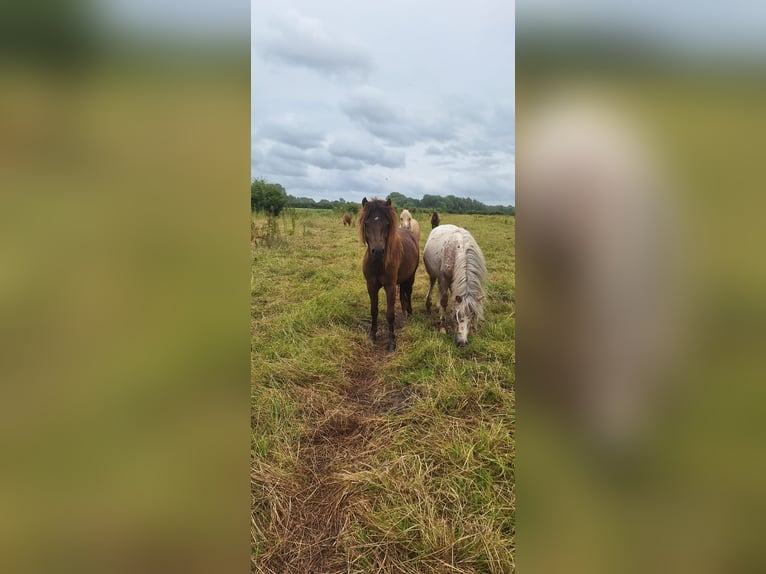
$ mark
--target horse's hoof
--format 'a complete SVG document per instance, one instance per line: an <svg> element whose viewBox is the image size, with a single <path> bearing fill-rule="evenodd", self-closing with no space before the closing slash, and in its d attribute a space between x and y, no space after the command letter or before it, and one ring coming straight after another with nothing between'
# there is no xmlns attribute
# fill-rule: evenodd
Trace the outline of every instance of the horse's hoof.
<svg viewBox="0 0 766 574"><path fill-rule="evenodd" d="M446 328L444 327L440 327L439 330L440 333L442 334L446 334Z"/></svg>

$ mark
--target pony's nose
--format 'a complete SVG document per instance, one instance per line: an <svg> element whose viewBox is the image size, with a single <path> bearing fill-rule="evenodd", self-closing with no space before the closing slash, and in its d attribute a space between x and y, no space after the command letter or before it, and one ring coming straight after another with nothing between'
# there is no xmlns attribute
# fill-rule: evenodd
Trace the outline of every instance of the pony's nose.
<svg viewBox="0 0 766 574"><path fill-rule="evenodd" d="M462 347L466 345L467 344L467 340L463 340L459 338L456 335L455 340L455 342L458 347Z"/></svg>
<svg viewBox="0 0 766 574"><path fill-rule="evenodd" d="M380 257L384 255L384 252L385 250L381 248L375 248L377 249L372 249L372 254L377 257Z"/></svg>

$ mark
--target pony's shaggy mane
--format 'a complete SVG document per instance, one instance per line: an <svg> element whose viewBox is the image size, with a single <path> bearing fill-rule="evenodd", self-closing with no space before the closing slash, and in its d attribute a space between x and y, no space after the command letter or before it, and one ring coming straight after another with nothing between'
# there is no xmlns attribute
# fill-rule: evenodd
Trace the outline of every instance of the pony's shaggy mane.
<svg viewBox="0 0 766 574"><path fill-rule="evenodd" d="M470 233L466 230L461 228L459 232L462 238L462 249L457 249L455 256L455 271L451 288L453 295L462 297L462 302L455 304L461 312L471 311L475 325L483 318L483 299L485 295L484 284L487 272L483 254L480 248Z"/></svg>

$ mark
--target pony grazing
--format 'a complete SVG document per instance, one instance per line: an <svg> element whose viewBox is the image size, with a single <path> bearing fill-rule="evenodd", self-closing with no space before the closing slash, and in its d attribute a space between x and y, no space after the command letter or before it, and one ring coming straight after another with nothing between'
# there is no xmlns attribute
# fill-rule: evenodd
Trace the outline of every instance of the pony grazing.
<svg viewBox="0 0 766 574"><path fill-rule="evenodd" d="M446 332L445 321L448 305L448 289L454 298L453 317L456 326L455 333L455 341L458 346L466 346L471 326L477 326L483 315L484 284L487 272L483 254L477 243L468 231L454 225L447 224L433 229L428 238L423 255L424 263L430 279L430 284L426 299L426 308L430 313L431 305L431 296L434 284L438 279L440 296L438 303L440 318L440 332Z"/></svg>
<svg viewBox="0 0 766 574"><path fill-rule="evenodd" d="M435 210L432 214L431 218L431 222L432 230L437 227L438 227L440 223L440 219L438 214Z"/></svg>
<svg viewBox="0 0 766 574"><path fill-rule="evenodd" d="M352 217L350 213L346 213L343 217L343 225L346 226L351 226L352 224Z"/></svg>
<svg viewBox="0 0 766 574"><path fill-rule="evenodd" d="M388 351L395 351L394 323L396 288L399 284L401 309L404 315L412 314L411 296L417 267L419 262L419 249L413 234L409 229L396 227L396 214L389 199L385 201L377 199L369 201L365 197L362 202L362 211L359 217L359 228L360 238L367 246L362 267L370 300L371 312L370 339L375 341L377 332L378 300L379 291L382 286L385 290L387 303L386 312L389 333L388 344Z"/></svg>
<svg viewBox="0 0 766 574"><path fill-rule="evenodd" d="M415 236L416 242L419 249L420 241L420 232L419 223L412 217L410 212L406 209L403 209L400 215L401 227L406 229L410 229Z"/></svg>

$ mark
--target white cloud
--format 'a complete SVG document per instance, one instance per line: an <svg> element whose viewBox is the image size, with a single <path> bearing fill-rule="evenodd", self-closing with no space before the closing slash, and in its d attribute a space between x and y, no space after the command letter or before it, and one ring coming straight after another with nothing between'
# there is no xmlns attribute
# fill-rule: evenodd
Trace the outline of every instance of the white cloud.
<svg viewBox="0 0 766 574"><path fill-rule="evenodd" d="M260 0L253 8L252 108L253 144L252 175L280 182L292 195L358 201L365 195L384 197L393 190L415 198L428 194L468 196L492 205L513 202L515 137L513 73L514 29L513 5L500 0L489 0L479 6L429 2L413 5L403 0L390 0L385 4L351 4L330 0L318 3L307 0ZM285 4L292 11L285 15Z"/></svg>
<svg viewBox="0 0 766 574"><path fill-rule="evenodd" d="M294 114L290 113L286 113L275 117L269 118L262 123L261 127L257 130L255 135L282 142L299 148L306 149L315 147L321 144L324 138L322 131L318 128L311 125L307 121L302 121Z"/></svg>
<svg viewBox="0 0 766 574"><path fill-rule="evenodd" d="M370 54L361 47L337 35L329 33L319 19L305 17L294 10L271 19L271 27L260 38L254 39L263 58L274 63L305 68L331 78L366 77L374 68Z"/></svg>

